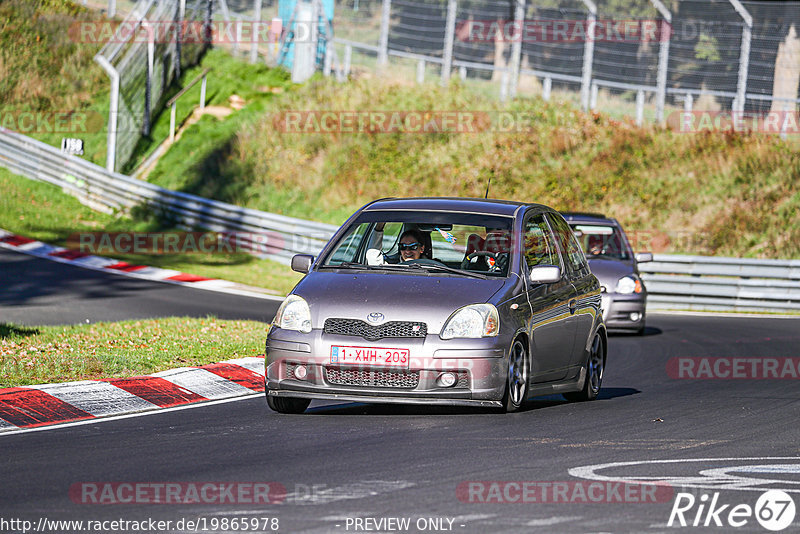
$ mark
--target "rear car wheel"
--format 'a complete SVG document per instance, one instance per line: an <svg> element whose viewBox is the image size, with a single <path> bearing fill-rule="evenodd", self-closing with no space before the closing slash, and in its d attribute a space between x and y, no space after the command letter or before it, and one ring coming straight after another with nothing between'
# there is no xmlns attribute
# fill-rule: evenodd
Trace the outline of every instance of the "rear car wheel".
<svg viewBox="0 0 800 534"><path fill-rule="evenodd" d="M526 399L528 391L529 365L527 351L523 342L518 338L512 346L509 358L509 362L506 389L503 399L503 407L506 412L514 412L519 410L523 405Z"/></svg>
<svg viewBox="0 0 800 534"><path fill-rule="evenodd" d="M600 389L603 376L605 361L605 346L598 331L594 336L585 369L585 379L581 391L562 394L569 401L575 402L590 401L596 399Z"/></svg>
<svg viewBox="0 0 800 534"><path fill-rule="evenodd" d="M284 414L301 414L306 410L310 403L310 399L282 397L276 397L267 395L267 405L274 411Z"/></svg>

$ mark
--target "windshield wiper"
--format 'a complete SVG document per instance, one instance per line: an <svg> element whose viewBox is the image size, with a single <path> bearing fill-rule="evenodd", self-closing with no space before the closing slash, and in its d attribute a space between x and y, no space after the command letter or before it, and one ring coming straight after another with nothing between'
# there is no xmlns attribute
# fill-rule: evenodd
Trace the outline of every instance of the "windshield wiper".
<svg viewBox="0 0 800 534"><path fill-rule="evenodd" d="M413 268L429 270L438 270L454 274L486 280L488 277L484 275L451 267L444 265L437 265L425 263L426 264L412 264L408 265L409 268Z"/></svg>

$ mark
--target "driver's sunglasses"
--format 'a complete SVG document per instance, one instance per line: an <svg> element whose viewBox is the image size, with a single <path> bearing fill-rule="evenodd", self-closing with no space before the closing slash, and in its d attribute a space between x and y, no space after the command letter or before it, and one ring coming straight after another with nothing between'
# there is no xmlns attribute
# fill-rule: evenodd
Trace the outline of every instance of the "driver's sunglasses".
<svg viewBox="0 0 800 534"><path fill-rule="evenodd" d="M415 251L419 248L421 244L417 242L413 242L415 243L402 244L404 243L399 244L399 251L410 250Z"/></svg>

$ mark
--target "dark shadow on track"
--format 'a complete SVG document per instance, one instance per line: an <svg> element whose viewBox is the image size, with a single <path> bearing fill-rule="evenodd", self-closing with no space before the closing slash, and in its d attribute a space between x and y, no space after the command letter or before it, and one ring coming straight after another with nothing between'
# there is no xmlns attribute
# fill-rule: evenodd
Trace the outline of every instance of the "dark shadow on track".
<svg viewBox="0 0 800 534"><path fill-rule="evenodd" d="M659 328L650 326L646 326L643 333L639 334L634 332L614 331L613 330L608 332L609 337L621 337L625 338L646 337L658 335L662 334L664 332Z"/></svg>

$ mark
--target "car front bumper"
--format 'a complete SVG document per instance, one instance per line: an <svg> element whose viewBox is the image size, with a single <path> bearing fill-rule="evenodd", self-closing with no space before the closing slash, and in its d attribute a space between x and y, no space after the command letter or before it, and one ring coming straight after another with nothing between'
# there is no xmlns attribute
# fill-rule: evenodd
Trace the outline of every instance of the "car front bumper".
<svg viewBox="0 0 800 534"><path fill-rule="evenodd" d="M640 331L645 325L646 293L628 295L613 293L603 293L602 297L603 315L605 323L609 331ZM639 317L635 320L631 318L631 314L635 314Z"/></svg>
<svg viewBox="0 0 800 534"><path fill-rule="evenodd" d="M505 342L501 337L443 341L436 335L429 335L422 339L384 339L373 343L357 337L323 335L316 330L309 334L273 329L267 339L265 380L268 396L364 402L499 406L506 387L507 362ZM369 365L343 365L331 362L331 346L386 347L409 349L411 358L407 368L373 366ZM438 380L443 373L453 373L456 377L456 383L448 387L442 385ZM302 374L295 373L300 365L305 368Z"/></svg>

